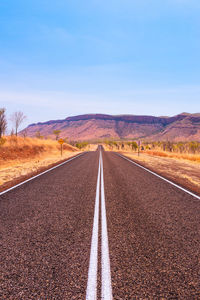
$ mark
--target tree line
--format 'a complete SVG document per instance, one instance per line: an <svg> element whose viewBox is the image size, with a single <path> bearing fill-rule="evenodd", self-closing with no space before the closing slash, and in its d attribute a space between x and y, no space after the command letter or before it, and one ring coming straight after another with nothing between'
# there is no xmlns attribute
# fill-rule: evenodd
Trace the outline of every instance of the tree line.
<svg viewBox="0 0 200 300"><path fill-rule="evenodd" d="M143 141L139 144L135 141L120 141L108 140L104 140L103 143L104 144L112 150L116 149L122 151L126 149L127 150L138 151L138 147L140 151L146 151L153 150L160 151L183 154L184 153L195 154L199 154L200 152L200 142L198 141L185 141L181 142L163 141L157 141L151 142L147 141Z"/></svg>
<svg viewBox="0 0 200 300"><path fill-rule="evenodd" d="M16 111L11 115L9 119L11 122L13 127L11 131L11 135L15 134L16 136L18 135L18 131L20 126L24 121L26 118L26 117L23 112L19 111ZM0 108L0 140L5 134L7 129L8 123L8 121L6 117L6 109L4 108Z"/></svg>

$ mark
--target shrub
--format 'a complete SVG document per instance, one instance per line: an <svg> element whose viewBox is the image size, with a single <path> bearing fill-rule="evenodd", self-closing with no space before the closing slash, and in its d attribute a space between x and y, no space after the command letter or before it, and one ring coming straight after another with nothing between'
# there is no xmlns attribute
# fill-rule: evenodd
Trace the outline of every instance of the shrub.
<svg viewBox="0 0 200 300"><path fill-rule="evenodd" d="M6 142L6 138L1 137L0 140L0 146L4 145Z"/></svg>

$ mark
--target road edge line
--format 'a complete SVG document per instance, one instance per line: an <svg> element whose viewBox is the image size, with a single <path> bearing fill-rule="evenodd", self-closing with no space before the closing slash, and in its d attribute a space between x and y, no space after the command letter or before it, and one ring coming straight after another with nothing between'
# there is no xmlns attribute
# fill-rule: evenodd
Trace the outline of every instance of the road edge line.
<svg viewBox="0 0 200 300"><path fill-rule="evenodd" d="M38 177L55 169L71 161L72 160L77 158L81 156L86 153L88 152L83 152L85 153L82 153L71 158L63 162L62 163L55 166L40 173L34 176L29 178L24 181L20 182L19 184L15 185L10 188L9 188L4 191L0 192L0 196L20 186Z"/></svg>
<svg viewBox="0 0 200 300"><path fill-rule="evenodd" d="M200 196L197 195L182 187L177 184L176 184L162 176L141 165L126 157L125 156L118 153L116 153L117 155L130 162L143 169L159 178L165 181L179 189L199 200L200 200Z"/></svg>

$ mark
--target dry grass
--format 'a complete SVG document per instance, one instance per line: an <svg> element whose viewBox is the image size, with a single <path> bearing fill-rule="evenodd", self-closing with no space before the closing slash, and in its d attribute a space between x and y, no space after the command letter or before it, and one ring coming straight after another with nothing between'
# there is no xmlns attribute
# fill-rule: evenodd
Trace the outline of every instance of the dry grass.
<svg viewBox="0 0 200 300"><path fill-rule="evenodd" d="M114 149L109 146L109 145L103 143L100 145L102 145L105 151L113 151L117 152L122 151L121 149L119 150L116 148L114 148Z"/></svg>
<svg viewBox="0 0 200 300"><path fill-rule="evenodd" d="M96 151L98 147L98 145L96 144L88 144L88 147L87 145L85 149L84 147L84 151Z"/></svg>
<svg viewBox="0 0 200 300"><path fill-rule="evenodd" d="M36 138L25 138L13 136L6 137L6 142L1 146L0 147L0 159L1 165L3 162L7 162L10 160L30 159L33 158L44 155L44 156L57 152L59 153L60 146L57 141L51 140L43 140ZM77 149L68 144L64 144L63 146L63 150L65 151L72 152L77 151Z"/></svg>
<svg viewBox="0 0 200 300"><path fill-rule="evenodd" d="M200 163L200 155L198 154L179 153L165 151L159 150L144 150L140 151L141 155L145 154L150 156L159 157L173 158L178 159L196 162L196 163ZM122 149L120 146L119 149L116 147L111 147L105 144L103 144L103 146L106 151L125 152L132 153L133 155L137 155L137 151L131 150L130 149L130 148L125 145L126 146Z"/></svg>
<svg viewBox="0 0 200 300"><path fill-rule="evenodd" d="M184 160L193 161L199 163L200 161L200 143L198 142L181 142L177 143L171 142L167 141L169 142L151 142L153 143L142 142L140 146L140 152L143 153L147 154L151 156L174 158ZM132 142L122 141L108 141L103 144L106 151L119 151L136 153L138 148L137 147L137 143L133 141Z"/></svg>
<svg viewBox="0 0 200 300"><path fill-rule="evenodd" d="M18 178L22 176L28 175L41 169L47 167L52 164L59 162L60 160L68 158L80 152L78 149L70 145L66 144L63 145L63 155L61 158L60 147L57 141L53 140L43 140L36 138L26 138L11 136L13 137L6 137L6 142L0 146L0 185L4 184Z"/></svg>
<svg viewBox="0 0 200 300"><path fill-rule="evenodd" d="M173 153L165 151L149 150L148 150L144 152L146 153L146 154L154 156L165 157L180 159L182 159L198 162L200 163L200 155L196 154L189 154Z"/></svg>
<svg viewBox="0 0 200 300"><path fill-rule="evenodd" d="M156 155L154 154L149 155L149 153L141 153L139 157L138 157L137 153L129 152L120 152L124 155L133 159L137 162L141 163L145 166L162 175L198 193L200 193L200 166L199 161L193 160L184 159L180 159L180 156L176 157L164 155L161 151L161 156L157 155L157 150Z"/></svg>

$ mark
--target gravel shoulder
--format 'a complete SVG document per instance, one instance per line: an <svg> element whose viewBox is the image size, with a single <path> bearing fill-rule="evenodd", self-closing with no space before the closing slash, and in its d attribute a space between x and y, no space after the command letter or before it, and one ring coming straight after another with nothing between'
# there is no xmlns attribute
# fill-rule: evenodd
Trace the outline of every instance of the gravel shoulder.
<svg viewBox="0 0 200 300"><path fill-rule="evenodd" d="M38 155L38 157L34 158L27 159L9 160L0 165L0 192L9 188L23 181L44 171L70 158L77 155L82 152L75 151L77 152L71 152L65 151L61 157L60 153L56 152L49 154L42 155Z"/></svg>
<svg viewBox="0 0 200 300"><path fill-rule="evenodd" d="M140 157L136 153L128 152L122 152L120 153L132 159L142 165L157 173L190 190L194 192L200 196L200 163L186 160L166 157L158 157L140 153Z"/></svg>
<svg viewBox="0 0 200 300"><path fill-rule="evenodd" d="M60 300L77 299L84 299L86 290L93 220L98 164L98 153L90 152L39 177L27 183L0 196L0 247L1 251L0 262L0 291L1 299L11 300L44 299L56 299Z"/></svg>
<svg viewBox="0 0 200 300"><path fill-rule="evenodd" d="M200 210L199 201L189 195L146 171L111 152L103 152L104 166L105 192L111 269L113 293L113 298L117 300L142 299L199 299L200 284L199 280L200 272L199 255L200 233Z"/></svg>

